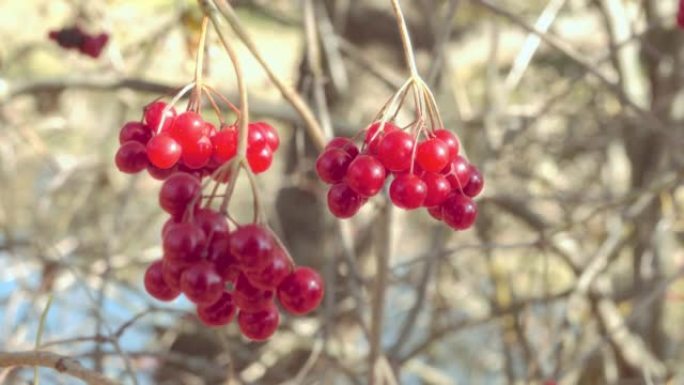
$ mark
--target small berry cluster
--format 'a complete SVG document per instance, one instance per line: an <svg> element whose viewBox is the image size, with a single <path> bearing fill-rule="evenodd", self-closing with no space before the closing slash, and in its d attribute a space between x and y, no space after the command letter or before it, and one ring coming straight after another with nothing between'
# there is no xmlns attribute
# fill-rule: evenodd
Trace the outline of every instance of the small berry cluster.
<svg viewBox="0 0 684 385"><path fill-rule="evenodd" d="M390 199L395 206L408 210L425 207L433 217L446 223L455 230L465 230L475 222L478 208L472 199L483 190L484 180L478 169L459 154L460 143L457 137L446 129L429 130L423 141L417 141L418 135L407 132L390 122L375 122L366 129L362 150L349 138L338 137L331 140L317 159L316 170L322 181L331 185L327 197L328 207L332 214L339 218L349 218L356 214L368 199L380 192L389 176L394 176L389 188Z"/></svg>
<svg viewBox="0 0 684 385"><path fill-rule="evenodd" d="M127 122L121 129L119 136L120 147L115 158L117 167L124 173L138 173L146 168L152 177L163 180L178 170L200 175L210 175L221 166L235 157L238 144L238 130L236 125L224 125L218 131L213 124L202 119L201 115L191 110L177 114L174 108L161 101L156 101L145 107L143 122ZM262 173L271 166L274 153L280 145L280 140L276 131L272 126L264 122L254 122L249 124L247 159L251 170L255 173Z"/></svg>
<svg viewBox="0 0 684 385"><path fill-rule="evenodd" d="M63 48L68 49L74 49L85 55L94 58L98 58L109 39L109 35L106 33L102 33L95 35L91 35L82 30L79 26L66 27L59 30L50 31L48 37Z"/></svg>

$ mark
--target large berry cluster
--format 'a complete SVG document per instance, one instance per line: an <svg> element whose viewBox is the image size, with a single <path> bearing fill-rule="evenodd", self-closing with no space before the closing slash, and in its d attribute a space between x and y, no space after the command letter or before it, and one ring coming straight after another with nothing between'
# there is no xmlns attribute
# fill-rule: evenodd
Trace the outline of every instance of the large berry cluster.
<svg viewBox="0 0 684 385"><path fill-rule="evenodd" d="M340 218L348 218L354 216L369 198L380 192L389 176L394 175L389 187L390 199L395 206L408 210L425 207L433 217L446 223L455 230L465 230L475 222L478 208L472 198L482 192L484 181L478 169L459 154L459 139L446 129L429 130L421 142L416 135L403 130L390 122L375 122L366 129L362 150L349 138L338 137L331 140L317 159L316 170L320 178L326 183L331 185L327 197L328 207L332 214Z"/></svg>
<svg viewBox="0 0 684 385"><path fill-rule="evenodd" d="M48 37L63 48L68 49L74 49L85 55L89 56L93 58L98 58L109 39L109 35L106 33L102 33L95 35L88 34L77 25L71 27L63 28L59 30L50 31Z"/></svg>
<svg viewBox="0 0 684 385"><path fill-rule="evenodd" d="M137 173L145 169L155 178L162 180L177 171L184 171L200 175L210 175L219 167L235 157L238 143L238 131L236 125L223 125L219 131L212 123L203 120L201 115L192 111L177 113L174 108L161 101L156 101L145 107L143 122L127 122L121 129L119 137L120 147L116 155L116 164L120 171L127 173ZM263 122L249 123L247 159L251 169L255 173L264 172L271 166L274 152L278 149L280 141L276 131L271 125Z"/></svg>

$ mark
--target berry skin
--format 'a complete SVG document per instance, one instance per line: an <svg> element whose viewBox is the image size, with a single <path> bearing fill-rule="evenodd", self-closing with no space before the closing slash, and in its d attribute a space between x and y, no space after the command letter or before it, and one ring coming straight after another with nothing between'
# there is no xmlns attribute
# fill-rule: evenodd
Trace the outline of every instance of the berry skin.
<svg viewBox="0 0 684 385"><path fill-rule="evenodd" d="M159 203L162 209L174 216L183 216L186 210L191 203L196 200L201 192L201 185L199 179L187 173L182 172L178 172L167 178L160 189L159 198Z"/></svg>
<svg viewBox="0 0 684 385"><path fill-rule="evenodd" d="M115 156L115 163L117 167L121 172L131 174L137 173L145 169L148 164L147 152L145 146L139 142L134 141L130 141L123 144L118 150Z"/></svg>
<svg viewBox="0 0 684 385"><path fill-rule="evenodd" d="M102 33L96 36L90 36L86 35L82 43L79 47L80 52L84 54L93 58L98 58L102 52L109 39L108 34Z"/></svg>
<svg viewBox="0 0 684 385"><path fill-rule="evenodd" d="M291 313L297 315L302 315L310 312L317 308L323 299L324 293L324 288L322 279L316 271L307 267L297 267L278 287L278 299L286 310Z"/></svg>
<svg viewBox="0 0 684 385"><path fill-rule="evenodd" d="M215 134L211 139L213 146L213 158L218 164L222 164L233 158L237 152L237 147L238 133L235 126L228 126Z"/></svg>
<svg viewBox="0 0 684 385"><path fill-rule="evenodd" d="M438 206L428 207L427 211L433 218L439 221L443 219L442 205Z"/></svg>
<svg viewBox="0 0 684 385"><path fill-rule="evenodd" d="M171 168L165 169L161 169L157 167L150 163L148 163L147 167L147 171L149 175L153 178L157 180L166 180L168 177L177 172L177 167L175 166Z"/></svg>
<svg viewBox="0 0 684 385"><path fill-rule="evenodd" d="M366 201L367 200L354 191L347 185L344 183L340 183L330 187L327 196L327 201L328 207L331 213L338 218L343 219L350 218L356 214Z"/></svg>
<svg viewBox="0 0 684 385"><path fill-rule="evenodd" d="M186 166L191 169L200 169L206 166L209 162L213 153L213 147L212 143L208 137L202 136L200 139L194 142L187 142L183 147L182 155L181 159Z"/></svg>
<svg viewBox="0 0 684 385"><path fill-rule="evenodd" d="M354 191L364 197L370 197L377 194L382 188L384 184L386 176L385 168L377 158L369 155L360 155L353 160L349 165L345 179L346 184Z"/></svg>
<svg viewBox="0 0 684 385"><path fill-rule="evenodd" d="M151 138L152 137L152 133L148 126L144 125L143 123L131 121L124 124L120 131L119 136L119 143L123 144L129 141L136 141L146 145Z"/></svg>
<svg viewBox="0 0 684 385"><path fill-rule="evenodd" d="M260 125L256 123L249 123L248 128L248 147L251 148L260 149L267 145L267 141L262 130Z"/></svg>
<svg viewBox="0 0 684 385"><path fill-rule="evenodd" d="M197 305L197 314L200 320L206 325L212 327L217 327L226 325L230 323L234 317L236 312L236 308L233 302L232 294L224 291L219 299L214 303L207 305Z"/></svg>
<svg viewBox="0 0 684 385"><path fill-rule="evenodd" d="M409 134L400 130L395 130L385 134L377 147L378 158L387 169L394 172L401 172L409 169L415 143L414 138Z"/></svg>
<svg viewBox="0 0 684 385"><path fill-rule="evenodd" d="M452 189L451 184L445 176L433 173L426 173L420 178L425 182L427 189L427 194L423 205L426 207L431 207L440 205L448 196Z"/></svg>
<svg viewBox="0 0 684 385"><path fill-rule="evenodd" d="M80 47L83 43L85 39L86 35L83 31L79 26L73 26L75 27L65 28L55 31L49 31L49 38L54 41L58 43L61 47L69 49L76 48Z"/></svg>
<svg viewBox="0 0 684 385"><path fill-rule="evenodd" d="M432 138L424 141L419 144L416 153L416 160L423 170L429 172L439 172L449 164L450 159L449 146L440 139L436 138Z"/></svg>
<svg viewBox="0 0 684 385"><path fill-rule="evenodd" d="M254 341L263 341L272 336L278 327L280 322L280 315L275 305L271 305L268 309L253 313L242 311L239 312L237 321L241 331L244 336Z"/></svg>
<svg viewBox="0 0 684 385"><path fill-rule="evenodd" d="M251 170L256 174L262 173L267 170L270 166L272 162L273 158L273 152L269 146L263 145L262 147L254 146L250 146L247 150L246 157Z"/></svg>
<svg viewBox="0 0 684 385"><path fill-rule="evenodd" d="M168 135L164 134L152 137L147 144L147 152L150 163L156 167L162 169L168 169L176 165L181 157L182 149L178 143Z"/></svg>
<svg viewBox="0 0 684 385"><path fill-rule="evenodd" d="M333 184L340 183L344 178L348 168L353 159L348 152L340 148L331 148L321 153L316 162L316 170L318 175L323 182L329 184Z"/></svg>
<svg viewBox="0 0 684 385"><path fill-rule="evenodd" d="M230 234L230 249L231 253L244 269L258 270L266 267L272 261L272 254L275 247L273 239L269 231L257 225L252 224L240 227Z"/></svg>
<svg viewBox="0 0 684 385"><path fill-rule="evenodd" d="M273 290L289 275L293 268L292 262L284 250L280 247L275 247L271 263L261 270L255 271L246 271L245 274L249 281L253 286L263 290Z"/></svg>
<svg viewBox="0 0 684 385"><path fill-rule="evenodd" d="M434 132L434 136L442 140L446 144L449 149L449 159L454 160L458 155L460 148L460 143L457 137L451 132L445 129L439 129Z"/></svg>
<svg viewBox="0 0 684 385"><path fill-rule="evenodd" d="M198 227L189 223L179 223L170 226L163 238L162 246L166 260L176 263L189 264L197 262L203 258L202 253L206 244L206 238L202 230Z"/></svg>
<svg viewBox="0 0 684 385"><path fill-rule="evenodd" d="M470 198L460 194L461 193L453 193L442 205L442 209L443 221L456 230L464 230L472 226L477 216L477 206Z"/></svg>
<svg viewBox="0 0 684 385"><path fill-rule="evenodd" d="M272 300L274 296L274 290L263 290L253 285L244 274L240 274L235 283L233 294L234 302L238 308L244 311L253 312L264 310L272 306Z"/></svg>
<svg viewBox="0 0 684 385"><path fill-rule="evenodd" d="M470 164L470 174L469 179L467 183L463 189L463 191L466 195L470 197L474 197L478 195L483 190L484 184L484 179L482 175L478 169L474 166Z"/></svg>
<svg viewBox="0 0 684 385"><path fill-rule="evenodd" d="M156 101L151 103L144 108L144 121L150 128L153 133L159 133L168 131L173 124L176 116L176 111L172 106L165 115L163 126L158 130L163 114L164 109L167 107L167 104L161 101Z"/></svg>
<svg viewBox="0 0 684 385"><path fill-rule="evenodd" d="M335 148L339 148L344 150L354 159L359 153L359 149L351 139L344 137L335 137L326 145L325 150L327 150Z"/></svg>
<svg viewBox="0 0 684 385"><path fill-rule="evenodd" d="M200 263L187 268L182 274L180 283L182 291L189 300L196 304L212 304L219 300L224 291L224 282L213 266L209 263Z"/></svg>
<svg viewBox="0 0 684 385"><path fill-rule="evenodd" d="M170 261L166 258L164 258L162 266L162 273L164 282L170 287L180 292L180 281L182 274L188 266L188 265L180 263L175 263Z"/></svg>
<svg viewBox="0 0 684 385"><path fill-rule="evenodd" d="M378 145L386 134L396 130L400 129L390 122L386 122L384 128L382 132L378 132L381 124L380 122L373 122L367 129L364 141L368 149L368 152L372 154L376 154L378 149Z"/></svg>
<svg viewBox="0 0 684 385"><path fill-rule="evenodd" d="M269 124L265 122L254 122L253 125L258 126L264 138L265 142L271 149L274 152L279 148L280 144L280 139L274 127Z"/></svg>
<svg viewBox="0 0 684 385"><path fill-rule="evenodd" d="M198 142L203 135L205 128L205 123L200 115L191 111L187 111L180 114L176 117L170 130L171 135L181 146L184 150L188 146Z"/></svg>
<svg viewBox="0 0 684 385"><path fill-rule="evenodd" d="M393 180L390 186L390 197L392 201L397 207L409 210L411 209L415 209L422 206L427 195L427 186L420 177L412 174L400 174Z"/></svg>
<svg viewBox="0 0 684 385"><path fill-rule="evenodd" d="M466 159L458 155L455 160L451 164L449 174L447 177L452 186L453 189L458 191L462 191L462 190L468 182L470 178L470 169L469 164Z"/></svg>
<svg viewBox="0 0 684 385"><path fill-rule="evenodd" d="M207 254L207 260L212 263L221 277L226 281L234 282L237 278L240 272L239 265L238 263L230 251L230 238L228 234L219 233L219 235L213 237L209 243Z"/></svg>
<svg viewBox="0 0 684 385"><path fill-rule="evenodd" d="M202 230L207 240L217 239L223 236L228 238L229 232L228 223L223 215L216 211L206 208L197 210L194 214L193 223Z"/></svg>
<svg viewBox="0 0 684 385"><path fill-rule="evenodd" d="M178 297L181 292L168 286L164 280L162 270L162 260L157 260L150 265L145 272L144 281L144 285L147 292L152 296L161 301L171 301Z"/></svg>

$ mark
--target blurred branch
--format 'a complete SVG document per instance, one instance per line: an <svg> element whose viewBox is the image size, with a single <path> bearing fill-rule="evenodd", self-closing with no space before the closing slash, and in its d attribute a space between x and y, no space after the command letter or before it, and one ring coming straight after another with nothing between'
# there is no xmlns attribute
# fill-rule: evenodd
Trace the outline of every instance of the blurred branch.
<svg viewBox="0 0 684 385"><path fill-rule="evenodd" d="M14 353L0 352L0 368L4 368L22 366L36 366L53 369L59 372L81 380L90 385L117 385L117 383L108 379L101 374L83 367L80 363L68 357L48 352L32 351L26 352L16 352Z"/></svg>

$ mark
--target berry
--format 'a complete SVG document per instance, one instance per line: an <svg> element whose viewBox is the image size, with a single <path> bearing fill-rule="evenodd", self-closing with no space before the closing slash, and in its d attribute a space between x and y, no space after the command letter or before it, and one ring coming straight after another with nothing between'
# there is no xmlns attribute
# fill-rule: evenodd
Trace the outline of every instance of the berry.
<svg viewBox="0 0 684 385"><path fill-rule="evenodd" d="M156 101L147 105L144 109L144 121L150 128L153 133L161 133L169 130L173 124L176 116L176 110L172 107L169 108L165 115L163 113L167 106L167 104L161 101ZM165 116L163 124L161 128L159 126L162 120L162 115Z"/></svg>
<svg viewBox="0 0 684 385"><path fill-rule="evenodd" d="M228 126L215 134L211 139L213 146L213 158L218 164L222 164L233 158L237 152L238 133L235 126Z"/></svg>
<svg viewBox="0 0 684 385"><path fill-rule="evenodd" d="M215 302L208 305L197 305L197 314L200 320L206 325L212 327L224 326L230 323L234 317L236 310L231 293L229 293L224 291L219 299Z"/></svg>
<svg viewBox="0 0 684 385"><path fill-rule="evenodd" d="M363 196L368 197L375 195L381 190L385 182L386 172L381 162L375 157L368 155L360 155L353 160L349 165L345 179L346 184L357 193Z"/></svg>
<svg viewBox="0 0 684 385"><path fill-rule="evenodd" d="M347 185L344 183L340 183L330 187L327 196L327 202L330 212L335 216L341 219L349 218L355 215L367 200L354 191Z"/></svg>
<svg viewBox="0 0 684 385"><path fill-rule="evenodd" d="M385 134L377 147L378 158L387 169L396 172L400 172L409 169L415 143L414 138L409 134L400 130L395 130Z"/></svg>
<svg viewBox="0 0 684 385"><path fill-rule="evenodd" d="M170 130L171 136L180 144L183 149L199 141L203 134L205 129L205 123L200 115L192 111L187 111L180 114L176 117Z"/></svg>
<svg viewBox="0 0 684 385"><path fill-rule="evenodd" d="M472 226L477 216L477 206L470 198L460 194L461 193L453 193L442 205L442 213L444 222L454 229L457 230L464 230Z"/></svg>
<svg viewBox="0 0 684 385"><path fill-rule="evenodd" d="M321 153L316 162L316 170L319 177L324 183L333 184L341 182L345 176L349 165L353 159L346 151L340 148L331 148Z"/></svg>
<svg viewBox="0 0 684 385"><path fill-rule="evenodd" d="M49 38L54 41L58 43L61 47L69 49L73 48L77 48L81 46L85 39L86 35L83 31L79 26L73 26L75 27L66 28L56 31L49 31Z"/></svg>
<svg viewBox="0 0 684 385"><path fill-rule="evenodd" d="M230 251L230 239L228 234L219 233L219 235L212 238L209 244L207 252L207 260L212 263L221 277L226 281L234 282L237 278L240 271L238 263Z"/></svg>
<svg viewBox="0 0 684 385"><path fill-rule="evenodd" d="M161 301L171 301L180 295L180 291L172 288L164 281L162 270L162 260L157 260L150 265L147 269L144 276L144 285L147 292L155 298Z"/></svg>
<svg viewBox="0 0 684 385"><path fill-rule="evenodd" d="M189 223L179 223L170 226L163 238L162 246L166 260L177 263L184 263L188 264L197 262L202 259L202 252L206 244L206 238L202 230L198 227Z"/></svg>
<svg viewBox="0 0 684 385"><path fill-rule="evenodd" d="M188 265L181 263L170 262L167 258L164 258L162 266L162 273L164 282L170 287L180 292L180 281L182 274L188 266Z"/></svg>
<svg viewBox="0 0 684 385"><path fill-rule="evenodd" d="M259 124L255 123L249 123L248 128L248 147L251 148L260 149L267 145L267 141L263 132Z"/></svg>
<svg viewBox="0 0 684 385"><path fill-rule="evenodd" d="M451 160L455 159L459 152L460 144L458 138L451 132L445 129L439 129L434 132L434 136L439 139L443 141L447 146L449 150L449 159Z"/></svg>
<svg viewBox="0 0 684 385"><path fill-rule="evenodd" d="M416 153L416 160L423 170L429 172L439 172L447 166L450 160L449 146L439 138L432 138L424 141L419 144Z"/></svg>
<svg viewBox="0 0 684 385"><path fill-rule="evenodd" d="M452 189L451 185L446 177L442 175L433 173L425 173L421 179L425 182L427 189L427 194L423 205L427 207L439 206L448 196Z"/></svg>
<svg viewBox="0 0 684 385"><path fill-rule="evenodd" d="M263 290L272 290L278 286L290 273L293 267L289 257L281 247L275 247L273 253L271 262L263 269L256 271L246 271L245 274L251 284L256 287Z"/></svg>
<svg viewBox="0 0 684 385"><path fill-rule="evenodd" d="M126 123L121 129L119 135L119 143L122 144L129 141L136 141L146 145L151 138L152 137L152 133L148 126L142 123L138 122L131 121Z"/></svg>
<svg viewBox="0 0 684 385"><path fill-rule="evenodd" d="M243 268L256 270L265 268L272 261L272 253L275 247L273 239L269 231L257 225L253 224L240 227L230 234L230 249L231 253L242 266Z"/></svg>
<svg viewBox="0 0 684 385"><path fill-rule="evenodd" d="M148 164L147 152L145 146L139 142L134 141L130 141L123 144L118 150L115 156L115 163L118 169L122 172L132 174L137 173L145 169Z"/></svg>
<svg viewBox="0 0 684 385"><path fill-rule="evenodd" d="M147 167L147 171L149 175L153 178L157 180L166 180L168 177L177 172L177 168L176 166L166 169L161 169L150 163L148 163Z"/></svg>
<svg viewBox="0 0 684 385"><path fill-rule="evenodd" d="M390 197L392 201L397 207L405 209L414 209L422 206L427 195L427 186L420 177L412 174L401 174L396 176L390 186Z"/></svg>
<svg viewBox="0 0 684 385"><path fill-rule="evenodd" d="M470 175L468 181L463 189L463 191L466 195L470 197L474 197L478 195L482 190L484 186L484 180L482 175L478 169L474 166L470 164Z"/></svg>
<svg viewBox="0 0 684 385"><path fill-rule="evenodd" d="M213 266L209 263L200 263L187 268L182 274L180 282L182 291L191 302L198 304L212 304L219 300L224 291L224 282Z"/></svg>
<svg viewBox="0 0 684 385"><path fill-rule="evenodd" d="M244 274L240 274L235 283L233 294L233 298L235 303L238 308L245 311L254 312L266 309L271 306L274 293L272 289L263 290L253 285Z"/></svg>
<svg viewBox="0 0 684 385"><path fill-rule="evenodd" d="M278 287L278 299L286 310L292 314L301 315L311 312L318 307L322 300L324 293L324 288L322 279L316 271L307 267L297 267Z"/></svg>
<svg viewBox="0 0 684 385"><path fill-rule="evenodd" d="M93 58L98 58L108 41L109 37L107 33L102 33L96 36L90 36L86 35L82 43L79 47L80 52Z"/></svg>
<svg viewBox="0 0 684 385"><path fill-rule="evenodd" d="M200 169L206 166L210 161L213 151L212 143L208 137L202 136L200 139L194 142L189 142L183 145L182 158L183 162L188 168L195 169Z"/></svg>
<svg viewBox="0 0 684 385"><path fill-rule="evenodd" d="M216 128L214 124L205 121L203 127L202 131L202 135L210 138L216 134Z"/></svg>
<svg viewBox="0 0 684 385"><path fill-rule="evenodd" d="M457 156L451 164L448 177L447 177L452 186L452 188L458 191L462 190L468 182L470 178L470 170L468 162L462 156Z"/></svg>
<svg viewBox="0 0 684 385"><path fill-rule="evenodd" d="M327 150L335 148L339 148L344 150L354 159L359 153L359 149L351 139L343 137L335 137L326 145L325 150Z"/></svg>
<svg viewBox="0 0 684 385"><path fill-rule="evenodd" d="M272 162L273 158L273 153L270 147L265 145L261 147L255 146L250 146L247 150L246 156L251 170L256 174L262 173L267 170L270 166Z"/></svg>
<svg viewBox="0 0 684 385"><path fill-rule="evenodd" d="M212 240L223 236L228 237L229 233L228 223L223 215L216 211L206 208L197 210L194 214L193 223L202 230L207 240Z"/></svg>
<svg viewBox="0 0 684 385"><path fill-rule="evenodd" d="M373 154L377 153L379 143L383 139L384 135L388 133L400 129L390 122L385 122L384 128L382 132L378 132L381 124L380 122L373 122L367 129L364 141L368 149L369 153Z"/></svg>
<svg viewBox="0 0 684 385"><path fill-rule="evenodd" d="M201 194L201 185L199 179L187 173L182 172L178 172L166 179L161 188L159 195L159 203L162 209L174 216L182 216L190 204L194 201L198 200L199 194Z"/></svg>
<svg viewBox="0 0 684 385"><path fill-rule="evenodd" d="M182 150L179 144L172 138L169 135L163 134L152 137L147 144L147 152L150 163L151 163L158 168L163 169L168 169L174 166L178 161L180 159Z"/></svg>
<svg viewBox="0 0 684 385"><path fill-rule="evenodd" d="M277 132L274 127L269 124L265 122L254 122L253 125L258 126L264 138L265 142L271 149L274 152L279 148L280 144L280 140Z"/></svg>
<svg viewBox="0 0 684 385"><path fill-rule="evenodd" d="M435 219L439 221L441 221L443 218L442 206L440 205L441 206L437 206L429 207L427 210L430 215Z"/></svg>
<svg viewBox="0 0 684 385"><path fill-rule="evenodd" d="M267 339L272 336L278 327L280 320L280 315L275 305L271 305L270 307L264 310L254 313L242 311L239 312L237 321L243 335L248 338L255 341L262 341Z"/></svg>

